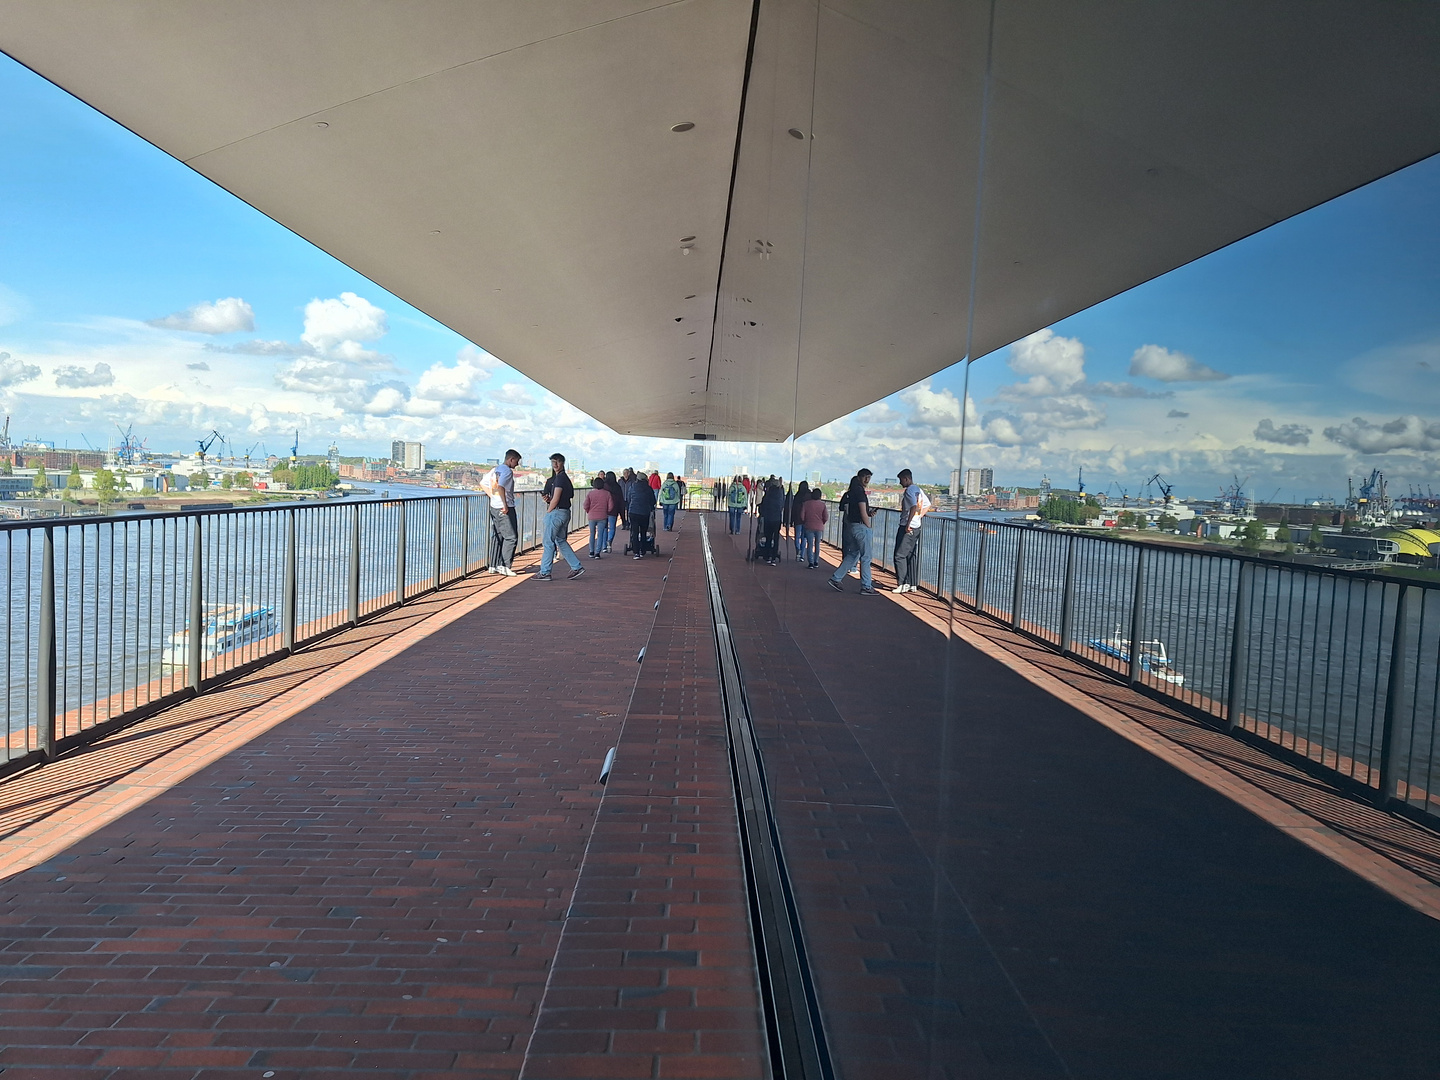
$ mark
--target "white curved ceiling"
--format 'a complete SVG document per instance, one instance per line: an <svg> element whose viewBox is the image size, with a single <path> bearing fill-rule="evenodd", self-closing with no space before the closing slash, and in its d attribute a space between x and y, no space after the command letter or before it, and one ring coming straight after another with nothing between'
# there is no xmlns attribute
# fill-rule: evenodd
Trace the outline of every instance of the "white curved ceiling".
<svg viewBox="0 0 1440 1080"><path fill-rule="evenodd" d="M981 355L1091 304L1440 150L1440 6L1363 0L1287 0L1195 3L1007 0L678 0L668 3L600 0L215 0L202 4L137 0L0 0L0 48L620 432L660 436L779 440L822 424L970 355Z"/></svg>

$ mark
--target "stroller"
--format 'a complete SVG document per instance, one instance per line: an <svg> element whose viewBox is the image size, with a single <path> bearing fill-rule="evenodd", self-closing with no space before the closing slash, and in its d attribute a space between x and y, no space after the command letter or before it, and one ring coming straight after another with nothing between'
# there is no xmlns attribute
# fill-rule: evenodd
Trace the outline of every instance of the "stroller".
<svg viewBox="0 0 1440 1080"><path fill-rule="evenodd" d="M656 539L655 530L655 518L659 515L652 515L649 531L641 540L639 553L633 552L631 543L627 540L624 550L624 554L655 555L661 555Z"/></svg>

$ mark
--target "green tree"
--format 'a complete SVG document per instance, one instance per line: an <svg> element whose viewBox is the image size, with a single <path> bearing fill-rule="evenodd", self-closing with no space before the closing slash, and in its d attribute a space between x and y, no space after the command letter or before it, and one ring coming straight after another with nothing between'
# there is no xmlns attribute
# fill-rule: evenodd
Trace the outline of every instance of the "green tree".
<svg viewBox="0 0 1440 1080"><path fill-rule="evenodd" d="M115 501L119 490L115 474L109 470L102 468L97 471L94 478L94 488L99 504L104 506Z"/></svg>
<svg viewBox="0 0 1440 1080"><path fill-rule="evenodd" d="M1255 519L1248 522L1240 531L1242 549L1252 552L1260 551L1261 543L1266 537L1264 522Z"/></svg>
<svg viewBox="0 0 1440 1080"><path fill-rule="evenodd" d="M1307 538L1306 545L1311 551L1318 551L1323 545L1323 536L1319 524L1313 524Z"/></svg>
<svg viewBox="0 0 1440 1080"><path fill-rule="evenodd" d="M67 490L74 491L83 489L84 486L78 463L72 463L70 471L67 477L65 486Z"/></svg>
<svg viewBox="0 0 1440 1080"><path fill-rule="evenodd" d="M1179 525L1178 519L1172 515L1167 513L1162 513L1157 520L1157 524L1160 530L1164 532L1173 532L1178 531Z"/></svg>
<svg viewBox="0 0 1440 1080"><path fill-rule="evenodd" d="M288 468L281 467L272 470L271 477L274 483L286 485L290 487L297 487L296 474Z"/></svg>
<svg viewBox="0 0 1440 1080"><path fill-rule="evenodd" d="M1137 521L1136 515L1133 511L1125 510L1120 513L1117 519L1117 525L1122 528L1135 528Z"/></svg>
<svg viewBox="0 0 1440 1080"><path fill-rule="evenodd" d="M227 472L222 476L221 483L222 489L229 490L234 487L234 475Z"/></svg>
<svg viewBox="0 0 1440 1080"><path fill-rule="evenodd" d="M1274 538L1279 543L1290 544L1292 540L1292 535L1287 523L1282 521L1277 527Z"/></svg>
<svg viewBox="0 0 1440 1080"><path fill-rule="evenodd" d="M253 487L253 475L245 470L234 474L234 486L238 488L249 489Z"/></svg>
<svg viewBox="0 0 1440 1080"><path fill-rule="evenodd" d="M0 474L7 476L13 475L13 466L11 460L7 458L3 463L0 463Z"/></svg>
<svg viewBox="0 0 1440 1080"><path fill-rule="evenodd" d="M49 480L43 465L37 467L33 483L33 488L38 492L48 492L50 487Z"/></svg>

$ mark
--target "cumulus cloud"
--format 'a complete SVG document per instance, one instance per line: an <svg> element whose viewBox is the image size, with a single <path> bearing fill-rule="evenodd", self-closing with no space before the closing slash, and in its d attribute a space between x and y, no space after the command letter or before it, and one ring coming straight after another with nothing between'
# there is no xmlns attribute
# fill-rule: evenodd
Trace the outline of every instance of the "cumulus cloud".
<svg viewBox="0 0 1440 1080"><path fill-rule="evenodd" d="M1105 410L1083 395L1074 394L1047 398L1026 409L995 411L984 416L980 430L985 438L1002 446L1031 445L1041 443L1055 431L1094 430L1106 422Z"/></svg>
<svg viewBox="0 0 1440 1080"><path fill-rule="evenodd" d="M1440 450L1440 423L1427 422L1415 414L1402 416L1383 424L1374 424L1358 416L1341 425L1323 429L1326 439L1363 454L1378 454L1403 449L1429 452Z"/></svg>
<svg viewBox="0 0 1440 1080"><path fill-rule="evenodd" d="M1084 379L1084 346L1078 339L1061 337L1048 328L1036 332L1011 345L1008 364L1017 374L1027 376L1026 380L1001 389L1002 396L1015 398L1052 396L1066 393Z"/></svg>
<svg viewBox="0 0 1440 1080"><path fill-rule="evenodd" d="M89 370L80 365L62 365L54 369L55 382L57 386L64 388L87 388L113 385L116 377L108 363L98 362Z"/></svg>
<svg viewBox="0 0 1440 1080"><path fill-rule="evenodd" d="M490 377L497 363L493 358L472 348L462 349L452 367L438 362L422 373L416 385L415 394L417 398L440 402L473 402L477 400L477 385Z"/></svg>
<svg viewBox="0 0 1440 1080"><path fill-rule="evenodd" d="M1310 427L1299 424L1287 424L1277 427L1271 419L1265 418L1260 421L1254 431L1254 437L1259 441L1275 443L1288 446L1308 445L1312 431Z"/></svg>
<svg viewBox="0 0 1440 1080"><path fill-rule="evenodd" d="M1167 418L1187 418L1191 415L1189 412L1176 409L1172 409L1167 414Z"/></svg>
<svg viewBox="0 0 1440 1080"><path fill-rule="evenodd" d="M388 332L388 320L384 310L352 292L343 292L338 299L313 299L306 305L304 325L301 340L317 352L323 354L362 342L375 341Z"/></svg>
<svg viewBox="0 0 1440 1080"><path fill-rule="evenodd" d="M1201 364L1189 355L1151 344L1145 344L1136 350L1131 359L1129 374L1151 378L1164 382L1184 382L1215 381L1229 379L1230 375Z"/></svg>
<svg viewBox="0 0 1440 1080"><path fill-rule="evenodd" d="M911 411L906 423L910 426L935 429L958 428L961 422L961 408L959 398L949 389L933 390L928 380L901 392L900 399ZM973 407L969 412L973 418Z"/></svg>
<svg viewBox="0 0 1440 1080"><path fill-rule="evenodd" d="M148 325L159 328L217 335L235 332L249 332L254 330L254 313L250 304L237 296L209 302L201 302L183 311L147 321Z"/></svg>
<svg viewBox="0 0 1440 1080"><path fill-rule="evenodd" d="M490 397L495 401L518 406L528 406L534 404L534 400L522 383L506 383L490 393Z"/></svg>
<svg viewBox="0 0 1440 1080"><path fill-rule="evenodd" d="M1134 399L1166 399L1174 396L1174 391L1152 391L1133 383L1103 381L1094 383L1085 383L1080 387L1087 393L1098 396Z"/></svg>
<svg viewBox="0 0 1440 1080"><path fill-rule="evenodd" d="M41 374L40 368L15 359L7 352L0 352L0 388L6 387L38 378Z"/></svg>

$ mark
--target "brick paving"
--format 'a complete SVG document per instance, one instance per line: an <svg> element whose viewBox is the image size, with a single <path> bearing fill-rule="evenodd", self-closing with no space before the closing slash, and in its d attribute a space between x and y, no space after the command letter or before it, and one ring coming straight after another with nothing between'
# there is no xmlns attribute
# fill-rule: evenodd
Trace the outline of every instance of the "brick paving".
<svg viewBox="0 0 1440 1080"><path fill-rule="evenodd" d="M904 603L829 591L823 571L745 564L738 543L720 558L724 584L838 1065L844 1077L1085 1077L1104 1078L1433 1077L1440 1044L1440 926L960 640L936 631ZM1276 762L1244 764L1258 777Z"/></svg>
<svg viewBox="0 0 1440 1080"><path fill-rule="evenodd" d="M581 581L524 581L203 768L0 885L0 1073L5 1079L307 1077L356 1073L385 1078L517 1076L601 798L597 777L605 749L615 744L636 677L635 656L649 638L664 563L591 560ZM148 761L164 761L164 740L203 741L224 727L220 717L179 713L115 737L156 751ZM82 809L84 798L125 784L124 764L100 778L76 775L73 791L43 791L44 809L29 826ZM301 680L304 674L276 667L223 691L236 715L264 696L264 680ZM76 759L94 767L105 758L103 743ZM692 1041L709 1051L705 1024L696 1022ZM190 704L191 711L225 705L218 696ZM687 947L708 956L697 927ZM306 651L293 660L314 665L323 653ZM707 932L736 931L719 916ZM61 762L33 775L60 777Z"/></svg>

